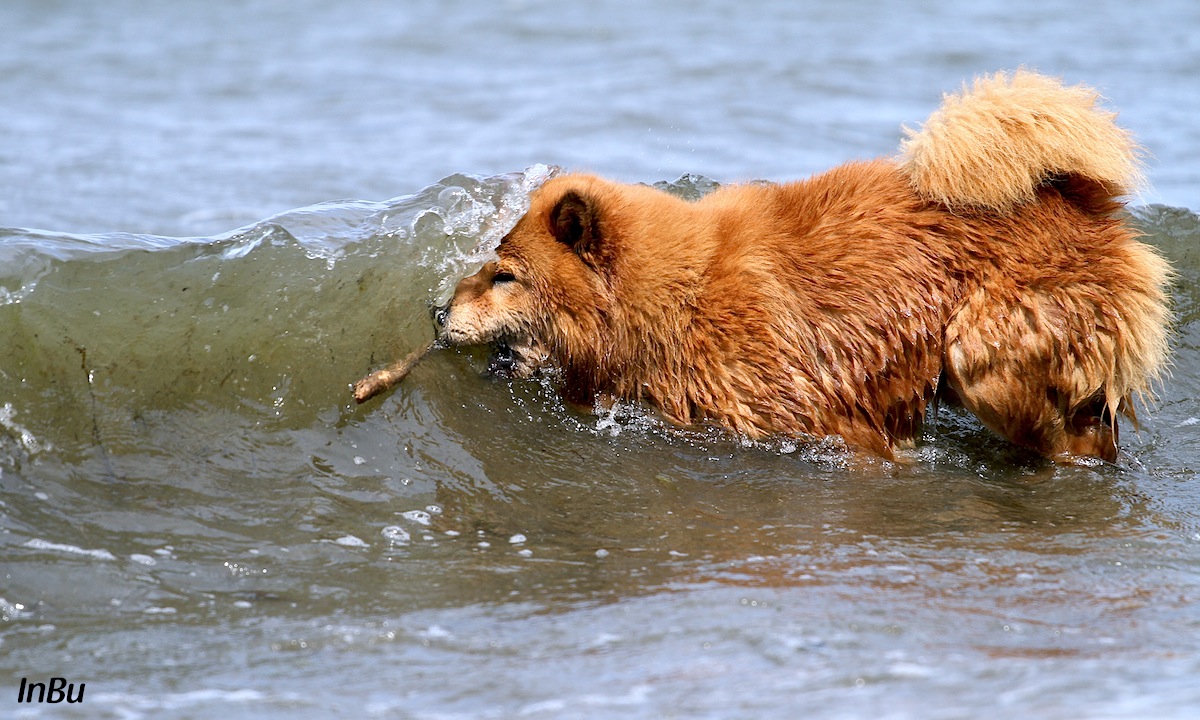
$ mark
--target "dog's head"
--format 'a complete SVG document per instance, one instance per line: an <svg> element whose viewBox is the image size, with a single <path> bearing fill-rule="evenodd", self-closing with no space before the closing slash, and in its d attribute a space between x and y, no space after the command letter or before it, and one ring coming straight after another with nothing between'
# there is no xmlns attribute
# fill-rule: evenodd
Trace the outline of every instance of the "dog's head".
<svg viewBox="0 0 1200 720"><path fill-rule="evenodd" d="M489 368L498 375L527 378L546 365L595 361L588 357L607 342L608 326L605 320L614 302L612 285L618 239L610 235L601 197L603 181L583 176L567 176L550 181L532 195L530 209L501 241L496 251L497 259L486 264L477 273L460 281L448 306L435 314L442 340L453 345L492 345L495 351Z"/></svg>

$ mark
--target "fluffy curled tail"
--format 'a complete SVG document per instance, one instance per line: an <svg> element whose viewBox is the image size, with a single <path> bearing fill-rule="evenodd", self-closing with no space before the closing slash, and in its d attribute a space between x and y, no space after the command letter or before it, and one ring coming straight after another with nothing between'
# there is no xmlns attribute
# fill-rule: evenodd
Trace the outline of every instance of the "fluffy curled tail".
<svg viewBox="0 0 1200 720"><path fill-rule="evenodd" d="M1144 183L1139 156L1141 151L1129 132L1115 124L1115 114L1096 107L1098 93L1084 85L1064 86L1059 80L1022 69L1010 75L1005 73L981 77L959 94L946 96L941 107L917 130L905 128L908 138L902 143L900 161L920 194L953 210L969 208L1004 212L1017 205L1034 200L1039 187L1050 181L1070 180L1102 203L1133 192Z"/></svg>

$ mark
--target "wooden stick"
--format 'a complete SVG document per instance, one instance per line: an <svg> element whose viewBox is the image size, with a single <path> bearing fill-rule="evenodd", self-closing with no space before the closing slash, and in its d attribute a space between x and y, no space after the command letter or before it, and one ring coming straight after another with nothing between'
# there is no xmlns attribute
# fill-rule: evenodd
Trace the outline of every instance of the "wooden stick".
<svg viewBox="0 0 1200 720"><path fill-rule="evenodd" d="M359 380L354 386L354 399L360 404L399 384L416 365L432 350L439 347L437 341L431 341L423 347L415 350L402 359Z"/></svg>

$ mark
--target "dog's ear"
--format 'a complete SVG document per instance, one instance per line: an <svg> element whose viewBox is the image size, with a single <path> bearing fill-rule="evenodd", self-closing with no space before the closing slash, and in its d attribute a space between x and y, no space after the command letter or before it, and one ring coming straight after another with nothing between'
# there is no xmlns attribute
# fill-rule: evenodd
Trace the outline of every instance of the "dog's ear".
<svg viewBox="0 0 1200 720"><path fill-rule="evenodd" d="M574 190L566 192L550 212L548 219L550 231L558 241L568 246L587 263L594 266L599 259L602 242L600 228L600 215L596 203L590 198Z"/></svg>

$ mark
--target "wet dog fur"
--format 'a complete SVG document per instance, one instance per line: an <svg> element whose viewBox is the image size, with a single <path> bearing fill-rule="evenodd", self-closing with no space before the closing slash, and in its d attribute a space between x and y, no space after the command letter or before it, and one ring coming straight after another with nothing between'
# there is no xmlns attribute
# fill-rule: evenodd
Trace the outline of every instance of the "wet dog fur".
<svg viewBox="0 0 1200 720"><path fill-rule="evenodd" d="M805 180L785 184L726 186L692 203L646 186L621 184L583 173L554 177L533 193L529 210L500 243L494 260L460 283L442 318L442 341L459 345L495 344L504 350L504 374L522 378L545 366L558 369L564 398L585 407L614 401L648 403L672 423L717 426L750 438L841 436L848 445L887 457L917 438L926 412L937 395L954 398L1004 438L1051 458L1118 457L1117 416L1133 417L1133 397L1148 392L1167 361L1167 263L1127 224L1121 198L1140 183L1138 148L1090 90L1026 71L985 77L944 100L942 107L905 141L898 157L848 163Z"/></svg>

